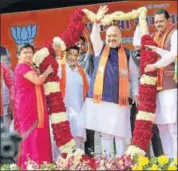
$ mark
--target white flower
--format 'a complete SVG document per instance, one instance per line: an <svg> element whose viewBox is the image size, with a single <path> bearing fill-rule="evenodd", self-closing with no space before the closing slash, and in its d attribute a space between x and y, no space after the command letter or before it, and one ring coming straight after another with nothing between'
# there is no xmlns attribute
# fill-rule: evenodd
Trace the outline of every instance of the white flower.
<svg viewBox="0 0 178 171"><path fill-rule="evenodd" d="M66 46L64 41L59 37L54 37L53 40L54 45L62 48L60 49L63 51L67 50L66 49Z"/></svg>
<svg viewBox="0 0 178 171"><path fill-rule="evenodd" d="M18 168L16 164L11 164L10 166L10 170L17 170L17 168Z"/></svg>
<svg viewBox="0 0 178 171"><path fill-rule="evenodd" d="M140 81L141 84L156 85L157 79L157 77L149 76L144 74L144 75L141 76Z"/></svg>
<svg viewBox="0 0 178 171"><path fill-rule="evenodd" d="M144 151L138 147L134 146L135 145L130 145L127 150L126 153L127 155L131 155L132 158L135 154L138 154L140 156L145 156L146 152L145 154L145 151Z"/></svg>
<svg viewBox="0 0 178 171"><path fill-rule="evenodd" d="M50 54L48 49L47 48L43 48L39 50L34 54L33 58L33 62L39 67L39 66L49 54Z"/></svg>
<svg viewBox="0 0 178 171"><path fill-rule="evenodd" d="M96 14L93 12L87 9L83 9L83 11L89 20L89 21L94 22L95 22L96 18Z"/></svg>
<svg viewBox="0 0 178 171"><path fill-rule="evenodd" d="M67 120L66 117L66 112L61 112L57 113L53 113L50 115L51 123L54 124L55 124L66 121Z"/></svg>
<svg viewBox="0 0 178 171"><path fill-rule="evenodd" d="M27 164L27 170L34 170L33 164Z"/></svg>
<svg viewBox="0 0 178 171"><path fill-rule="evenodd" d="M48 82L44 84L43 85L45 93L46 96L50 94L51 93L55 93L60 91L60 89L59 82Z"/></svg>
<svg viewBox="0 0 178 171"><path fill-rule="evenodd" d="M155 114L153 113L151 113L143 111L139 111L136 117L137 120L141 120L152 121L152 123L155 119Z"/></svg>

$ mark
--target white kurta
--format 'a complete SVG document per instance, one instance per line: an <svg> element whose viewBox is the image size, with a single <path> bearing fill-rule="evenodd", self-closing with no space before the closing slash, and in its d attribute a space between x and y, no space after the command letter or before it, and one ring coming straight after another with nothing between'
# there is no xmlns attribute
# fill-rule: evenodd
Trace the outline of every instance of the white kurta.
<svg viewBox="0 0 178 171"><path fill-rule="evenodd" d="M66 64L66 85L65 96L64 101L66 106L67 112L67 117L70 123L71 130L73 137L84 137L82 138L86 139L86 133L85 129L80 126L80 114L82 107L84 103L83 96L83 82L82 77L78 71L77 67L73 70L70 68L68 64ZM58 72L59 76L61 77L61 71ZM87 77L89 83L89 78L87 75Z"/></svg>
<svg viewBox="0 0 178 171"><path fill-rule="evenodd" d="M155 119L156 124L168 124L177 123L177 89L169 89L171 90L166 90L162 91L157 94L157 99L156 105L157 103L156 114L156 121Z"/></svg>
<svg viewBox="0 0 178 171"><path fill-rule="evenodd" d="M102 101L101 103L97 104L93 102L93 99L89 98L87 98L84 105L82 110L81 115L83 126L85 128L97 131L103 133L126 138L130 138L131 136L130 115L130 107L122 107L115 103L111 102ZM102 49L104 43L101 39L100 34L100 25L95 23L94 23L91 35L91 40L94 48L95 56L99 55ZM130 79L132 91L132 96L138 95L138 70L135 64L134 63L132 58L130 58L129 63Z"/></svg>
<svg viewBox="0 0 178 171"><path fill-rule="evenodd" d="M110 102L106 102L102 101L101 103L97 104L93 102L93 99L89 98L87 98L84 104L82 111L82 116L83 114L82 121L83 125L82 126L88 129L94 130L102 133L109 134L114 135L112 136L117 136L126 138L130 138L131 136L130 116L130 108L128 107L121 107L117 104Z"/></svg>
<svg viewBox="0 0 178 171"><path fill-rule="evenodd" d="M157 93L157 101L156 106L157 104L156 113L156 121L155 119L156 124L166 124L177 123L177 89L172 89L168 90L164 90L160 92ZM157 68L165 67L175 61L177 56L177 30L175 30L171 37L171 47L170 51L163 49L157 47L156 50L157 54L159 54L161 58L161 59L154 64ZM141 31L138 25L135 34L134 33L135 39L134 37L135 42L133 42L134 45L138 45L140 44L141 36Z"/></svg>

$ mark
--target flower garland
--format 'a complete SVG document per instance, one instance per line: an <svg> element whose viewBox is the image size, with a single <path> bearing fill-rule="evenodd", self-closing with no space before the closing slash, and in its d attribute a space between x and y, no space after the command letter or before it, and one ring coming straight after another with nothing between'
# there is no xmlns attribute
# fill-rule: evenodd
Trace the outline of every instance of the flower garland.
<svg viewBox="0 0 178 171"><path fill-rule="evenodd" d="M149 35L144 35L142 38L141 43L142 45L140 63L140 72L141 76L139 88L139 100L140 104L138 108L138 113L136 117L134 133L133 132L133 137L131 142L131 146L127 149L126 154L130 154L132 156L139 154L140 156L144 156L145 152L148 148L152 135L152 129L155 116L154 114L156 109L156 85L157 71L146 73L144 71L144 67L145 69L146 65L155 63L157 60L157 56L156 52L151 51L143 46L145 45L149 45L156 46L156 45L153 41L152 37Z"/></svg>
<svg viewBox="0 0 178 171"><path fill-rule="evenodd" d="M54 43L56 46L60 46L62 51L63 51L67 48L74 45L75 43L76 42L80 40L80 35L81 35L83 31L85 26L83 22L82 21L85 14L81 9L78 9L71 15L69 24L67 30L61 34L57 37L53 38L53 40L48 42L39 49L34 55L33 61L39 68L41 73L43 73L47 68L50 64L52 66L54 71L53 73L49 75L44 84L44 91L46 96L47 102L47 108L48 106L54 137L55 141L61 152L62 153L68 153L72 152L75 148L75 142L71 134L69 122L67 121L66 114L66 109L61 95L59 78L57 74L58 70L58 63L56 59L55 58L55 54L54 50L52 46Z"/></svg>
<svg viewBox="0 0 178 171"><path fill-rule="evenodd" d="M108 25L113 24L111 23L115 20L129 20L137 18L140 14L143 14L147 12L147 11L146 7L141 7L136 10L132 10L131 12L126 13L119 11L117 11L113 13L105 15L103 19L101 21L102 25Z"/></svg>
<svg viewBox="0 0 178 171"><path fill-rule="evenodd" d="M106 14L102 19L101 21L101 25L105 25L104 26L112 24L113 20L129 20L137 18L139 15L143 15L148 12L147 11L146 7L141 7L136 10L132 10L131 12L125 13L121 11L117 11L110 14ZM87 9L83 9L83 11L86 15L87 19L91 22L95 22L97 18L97 15L93 12Z"/></svg>

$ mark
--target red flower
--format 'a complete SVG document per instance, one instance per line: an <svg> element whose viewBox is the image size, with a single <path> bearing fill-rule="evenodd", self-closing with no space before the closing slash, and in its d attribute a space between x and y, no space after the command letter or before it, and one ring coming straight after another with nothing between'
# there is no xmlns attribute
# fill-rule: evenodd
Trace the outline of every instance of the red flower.
<svg viewBox="0 0 178 171"><path fill-rule="evenodd" d="M146 151L149 145L152 135L152 130L153 124L151 121L141 120L136 120L135 127L131 144L137 146L141 149L145 151ZM154 113L156 109L156 85L154 86L145 84L145 85L140 84L139 87L139 95L140 93L139 100L140 104L138 108L139 111L143 111L147 112ZM145 47L144 45L148 45L157 46L150 35L147 35L143 36L141 41L142 45L141 53L140 66L140 72L141 76L146 73L144 71L146 65L155 63L157 60L157 54L154 52L153 52L146 48ZM153 71L155 72L150 72L145 75L147 75L156 77L157 75L157 71Z"/></svg>
<svg viewBox="0 0 178 171"><path fill-rule="evenodd" d="M81 22L83 18L85 15L85 13L81 10L83 9L79 8L77 9L76 9L72 15L70 17L70 21L72 22L77 21Z"/></svg>
<svg viewBox="0 0 178 171"><path fill-rule="evenodd" d="M142 50L141 52L140 65L140 72L142 76L144 73L144 69L146 66L146 65L155 63L157 61L158 57L156 53L156 52L146 50ZM147 73L147 75L154 76L156 76L157 73L158 72L155 71Z"/></svg>
<svg viewBox="0 0 178 171"><path fill-rule="evenodd" d="M141 104L141 105L138 106L138 110L141 111L150 112L151 113L155 113L156 107L155 109L155 105L150 106L146 106Z"/></svg>
<svg viewBox="0 0 178 171"><path fill-rule="evenodd" d="M95 160L95 158L91 158L88 156L84 154L83 153L81 161L82 160L87 161L89 166L94 170L98 169L97 168L96 158Z"/></svg>
<svg viewBox="0 0 178 171"><path fill-rule="evenodd" d="M45 70L49 67L47 66L51 65L54 71L54 72L50 74L46 80L46 82L51 81L58 81L59 79L57 75L58 71L58 64L54 57L50 55L49 56L45 58L43 62L41 63L39 68L40 68L41 73L45 72Z"/></svg>
<svg viewBox="0 0 178 171"><path fill-rule="evenodd" d="M85 27L85 25L82 21L84 16L85 16L84 12L80 9L78 9L71 15L70 20L68 27L66 31L59 35L61 39L65 42L66 47L68 48L75 45L75 43L79 41L80 40L80 36L82 33Z"/></svg>
<svg viewBox="0 0 178 171"><path fill-rule="evenodd" d="M65 160L67 157L67 153L61 153L61 155Z"/></svg>
<svg viewBox="0 0 178 171"><path fill-rule="evenodd" d="M152 130L153 125L151 121L140 120L136 120L135 123L135 128L137 129L141 129L145 130L145 129L149 131L153 131Z"/></svg>
<svg viewBox="0 0 178 171"><path fill-rule="evenodd" d="M139 87L139 95L140 93L139 100L140 103L139 108L140 110L143 109L143 111L154 113L156 108L156 87L151 85L146 85L140 84ZM149 107L150 109L152 111L149 111Z"/></svg>
<svg viewBox="0 0 178 171"><path fill-rule="evenodd" d="M144 35L141 39L142 49L145 49L145 46L143 45L148 45L157 46L157 45L153 40L153 39L150 35L146 34L148 35Z"/></svg>
<svg viewBox="0 0 178 171"><path fill-rule="evenodd" d="M53 132L54 136L55 135L54 137L56 141L57 146L59 146L59 147L63 145L72 140L72 136L70 132L69 126L69 122L68 121L64 121L66 122L62 122L57 124L52 124Z"/></svg>

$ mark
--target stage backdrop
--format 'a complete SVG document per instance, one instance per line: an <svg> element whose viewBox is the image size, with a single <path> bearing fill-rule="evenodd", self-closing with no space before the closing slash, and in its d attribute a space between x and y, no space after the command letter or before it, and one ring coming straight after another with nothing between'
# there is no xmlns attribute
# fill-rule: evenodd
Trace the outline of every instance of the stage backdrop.
<svg viewBox="0 0 178 171"><path fill-rule="evenodd" d="M18 44L24 43L26 42L31 43L35 46L38 46L51 39L55 36L62 32L66 29L70 16L77 7L60 8L47 10L32 11L17 13L13 13L5 14L1 15L1 45L6 46L11 54L12 62L12 68L14 68L17 61L16 55L16 51ZM139 7L144 6L148 7L148 17L149 31L151 32L155 31L154 24L154 14L157 9L161 8L165 8L170 12L171 16L171 20L173 24L177 26L177 1L126 1L120 2L108 3L109 9L109 13L116 11L128 12ZM136 26L137 20L133 20L131 21L122 21L118 24L122 31L123 42L127 47L132 48L132 40L134 31ZM91 5L85 6L80 6L80 8L87 8L95 12L96 12L101 4L95 4ZM91 31L92 24L88 22L87 26ZM104 37L105 28L102 28L102 37Z"/></svg>

